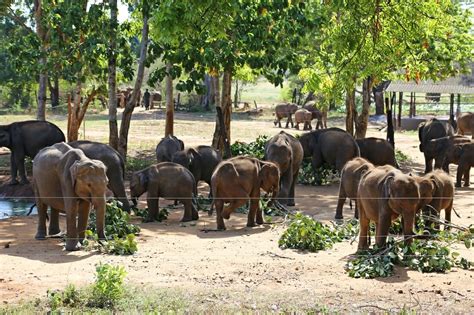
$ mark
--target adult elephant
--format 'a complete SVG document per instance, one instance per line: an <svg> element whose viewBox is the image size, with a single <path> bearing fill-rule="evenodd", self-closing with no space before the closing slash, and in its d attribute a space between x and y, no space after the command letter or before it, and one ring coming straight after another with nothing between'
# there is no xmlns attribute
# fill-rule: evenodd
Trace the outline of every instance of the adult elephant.
<svg viewBox="0 0 474 315"><path fill-rule="evenodd" d="M431 140L454 135L454 131L452 127L449 123L443 123L436 118L432 118L422 123L421 122L418 128L418 132L420 144L419 147L420 151L424 153L425 161L425 173L430 172L433 168L433 161L435 157L429 152L425 152L425 147L427 143Z"/></svg>
<svg viewBox="0 0 474 315"><path fill-rule="evenodd" d="M350 134L343 130L338 128L329 128L327 129L317 130L302 135L299 140L302 146L304 154L304 157L311 157L311 161L314 172L325 163L326 163L338 170L341 171L345 164L352 159L360 156L360 151L358 145Z"/></svg>
<svg viewBox="0 0 474 315"><path fill-rule="evenodd" d="M281 128L281 119L286 117L287 119L286 125L285 128L289 128L288 127L291 122L291 126L293 129L293 125L292 116L298 109L298 107L296 104L292 103L282 103L276 105L274 114L276 118L274 122L275 127L278 123L278 127Z"/></svg>
<svg viewBox="0 0 474 315"><path fill-rule="evenodd" d="M466 143L470 143L471 139L467 137L455 135L456 136L448 136L436 139L432 139L425 144L424 149L427 155L434 157L435 161L435 168L442 168L445 172L449 173L449 164L453 163L458 165L459 155L455 153L460 152L456 148L461 145Z"/></svg>
<svg viewBox="0 0 474 315"><path fill-rule="evenodd" d="M471 133L473 140L474 138L474 113L468 112L469 113L464 113L458 116L457 119L457 133L461 135L463 135L467 133Z"/></svg>
<svg viewBox="0 0 474 315"><path fill-rule="evenodd" d="M303 160L303 149L299 141L291 135L283 131L282 131L270 139L265 146L265 151L264 160L272 162L276 164L280 171L280 192L278 196L279 201L285 205L294 206L295 186L300 166Z"/></svg>
<svg viewBox="0 0 474 315"><path fill-rule="evenodd" d="M211 178L213 173L215 169L222 159L218 151L213 148L212 146L201 145L194 148L190 148L183 150L175 152L172 157L172 162L179 164L190 170L194 177L197 184L201 180L205 182L210 186L211 184Z"/></svg>
<svg viewBox="0 0 474 315"><path fill-rule="evenodd" d="M384 139L377 138L373 137L361 139L355 139L358 145L360 150L360 156L366 159L370 162L376 166L389 165L399 168L398 164L395 158L395 152L393 147L391 143Z"/></svg>
<svg viewBox="0 0 474 315"><path fill-rule="evenodd" d="M0 126L0 147L6 147L10 149L11 153L11 159L10 163L11 171L11 179L10 184L18 184L17 177L18 170L21 184L28 184L24 163L25 156L34 158L41 149L59 142L64 142L65 138L64 134L57 126L52 123L44 121L22 121Z"/></svg>
<svg viewBox="0 0 474 315"><path fill-rule="evenodd" d="M306 102L304 106L305 109L309 110L313 113L313 117L318 119L318 121L315 129L323 128L327 128L327 116L328 114L327 109L322 108L321 111L317 109L317 103L315 100L311 100L313 101Z"/></svg>
<svg viewBox="0 0 474 315"><path fill-rule="evenodd" d="M456 187L461 187L461 178L464 177L464 187L470 187L470 168L474 166L474 143L467 143L457 148L459 157L459 161L457 170L456 181Z"/></svg>
<svg viewBox="0 0 474 315"><path fill-rule="evenodd" d="M84 240L91 205L96 209L96 216L97 232L100 239L105 239L105 223L106 189L108 182L106 174L106 166L101 161L89 159L81 150L73 148L64 142L42 149L35 158L33 164L33 185L38 213L38 230L35 238L41 240L46 239L46 223L47 207L51 206L51 216L49 228L49 235L59 234L59 212L65 212L67 224L66 251L72 251L80 248L79 240Z"/></svg>
<svg viewBox="0 0 474 315"><path fill-rule="evenodd" d="M255 158L238 156L221 162L216 169L212 177L212 192L214 197L209 214L210 216L214 205L216 209L217 219L217 229L222 231L226 229L223 219L229 219L232 212L249 201L250 202L247 225L249 227L264 223L262 211L259 205L260 197L260 188L268 193L272 193L271 199L273 202L278 194L280 173L278 168L274 163L259 160ZM230 204L224 207L225 202Z"/></svg>
<svg viewBox="0 0 474 315"><path fill-rule="evenodd" d="M87 141L74 141L68 143L71 147L82 150L88 158L102 161L107 168L107 176L109 181L108 185L109 189L113 192L115 197L122 203L122 209L125 211L130 212L130 205L125 190L124 182L125 176L125 167L123 157L114 149L106 144L95 142Z"/></svg>
<svg viewBox="0 0 474 315"><path fill-rule="evenodd" d="M158 163L163 162L171 162L173 154L181 150L184 150L184 145L183 141L182 141L176 137L171 135L169 135L161 139L156 148L156 156Z"/></svg>

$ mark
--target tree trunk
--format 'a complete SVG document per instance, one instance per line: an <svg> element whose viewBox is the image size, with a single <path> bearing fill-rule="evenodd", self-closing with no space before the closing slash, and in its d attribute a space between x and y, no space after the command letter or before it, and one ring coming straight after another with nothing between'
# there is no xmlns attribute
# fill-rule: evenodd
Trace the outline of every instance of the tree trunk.
<svg viewBox="0 0 474 315"><path fill-rule="evenodd" d="M232 70L225 70L223 77L222 92L222 98L220 106L222 113L222 120L221 122L217 114L216 119L216 126L213 138L212 146L217 149L224 153L224 157L227 157L228 152L226 152L226 145L229 145L231 140L230 126L232 107L231 93L232 75Z"/></svg>
<svg viewBox="0 0 474 315"><path fill-rule="evenodd" d="M398 111L398 116L397 118L398 128L401 128L401 121L402 113L403 97L403 92L399 92L399 101L398 106L399 104Z"/></svg>
<svg viewBox="0 0 474 315"><path fill-rule="evenodd" d="M127 103L123 112L120 130L120 135L118 147L119 152L126 161L127 154L128 138L128 134L130 126L131 117L137 101L143 81L147 51L148 41L148 12L146 8L144 8L142 13L143 15L143 19L142 34L140 48L140 57L138 67L137 76L132 94Z"/></svg>
<svg viewBox="0 0 474 315"><path fill-rule="evenodd" d="M363 99L362 109L360 115L357 117L355 126L356 128L356 138L361 139L365 138L367 130L368 124L369 113L371 101L370 95L372 90L372 79L370 76L363 80L363 89L362 93Z"/></svg>
<svg viewBox="0 0 474 315"><path fill-rule="evenodd" d="M44 69L47 63L46 56L46 31L43 26L42 17L42 0L34 0L34 13L36 28L36 32L40 42L41 57L39 59L40 72L39 76L38 95L37 94L38 99L37 120L45 120L46 110L46 101L47 97L46 95L47 91L48 79L46 71Z"/></svg>
<svg viewBox="0 0 474 315"><path fill-rule="evenodd" d="M116 43L118 22L117 21L117 0L109 0L110 14L109 32L110 32L109 52L108 63L108 80L109 118L109 145L113 148L117 150L118 148L118 135L117 112L117 98L116 75Z"/></svg>
<svg viewBox="0 0 474 315"><path fill-rule="evenodd" d="M393 147L394 149L395 147L394 134L393 119L392 114L393 104L395 101L394 97L390 98L386 97L385 100L386 113L387 121L387 141L391 143Z"/></svg>
<svg viewBox="0 0 474 315"><path fill-rule="evenodd" d="M50 93L51 105L53 109L58 106L59 106L59 79L57 75L55 75L53 79L53 83L51 83L51 80L48 80L48 82Z"/></svg>
<svg viewBox="0 0 474 315"><path fill-rule="evenodd" d="M374 92L375 105L376 115L384 115L384 97L383 92L375 91L377 92Z"/></svg>
<svg viewBox="0 0 474 315"><path fill-rule="evenodd" d="M212 79L210 75L209 74L205 74L204 79L204 84L206 88L206 91L204 96L203 94L202 105L206 111L209 111L210 109L210 103L212 103L211 99L212 91Z"/></svg>
<svg viewBox="0 0 474 315"><path fill-rule="evenodd" d="M67 137L68 141L77 141L80 127L82 123L88 108L89 104L93 101L96 96L98 91L95 89L88 95L86 99L82 102L82 98L81 94L82 90L82 85L81 80L77 80L76 87L74 93L73 103L70 110L70 115L68 114L69 119L68 124L69 128Z"/></svg>
<svg viewBox="0 0 474 315"><path fill-rule="evenodd" d="M239 89L238 80L235 80L235 84L234 99L234 108L238 109L239 96L238 98L239 94Z"/></svg>
<svg viewBox="0 0 474 315"><path fill-rule="evenodd" d="M220 89L219 78L219 74L214 75L216 76L212 76L211 83L212 87L212 91L211 95L212 103L213 104L216 106L220 106L220 94L219 96Z"/></svg>
<svg viewBox="0 0 474 315"><path fill-rule="evenodd" d="M346 131L353 136L354 134L354 125L355 117L354 119L355 109L355 90L356 89L352 88L346 90Z"/></svg>
<svg viewBox="0 0 474 315"><path fill-rule="evenodd" d="M172 64L171 63L167 63L166 68L168 74L166 77L166 114L165 133L165 137L169 135L173 135L174 133L173 126L174 128L174 115L173 92L173 79L170 73L170 72L172 68Z"/></svg>

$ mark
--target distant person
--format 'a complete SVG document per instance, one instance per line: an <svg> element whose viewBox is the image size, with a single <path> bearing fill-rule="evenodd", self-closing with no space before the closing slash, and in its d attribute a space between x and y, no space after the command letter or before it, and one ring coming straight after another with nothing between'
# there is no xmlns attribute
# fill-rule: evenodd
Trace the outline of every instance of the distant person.
<svg viewBox="0 0 474 315"><path fill-rule="evenodd" d="M149 108L150 98L150 94L147 88L143 96L143 98L145 109L146 110L150 109Z"/></svg>

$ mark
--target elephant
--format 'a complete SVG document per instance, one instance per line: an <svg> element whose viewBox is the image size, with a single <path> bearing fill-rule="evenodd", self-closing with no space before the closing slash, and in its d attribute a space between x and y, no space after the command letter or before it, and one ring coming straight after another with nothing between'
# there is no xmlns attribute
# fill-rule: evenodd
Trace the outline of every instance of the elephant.
<svg viewBox="0 0 474 315"><path fill-rule="evenodd" d="M436 118L432 118L428 120L419 124L418 130L418 134L420 143L419 147L420 151L424 153L425 161L425 173L430 172L433 168L433 159L436 158L428 153L424 149L427 143L431 140L454 135L454 131L452 127L449 123L443 123Z"/></svg>
<svg viewBox="0 0 474 315"><path fill-rule="evenodd" d="M201 180L205 182L210 186L211 184L211 178L214 171L217 166L222 160L222 158L218 151L213 148L214 147L204 145L200 145L195 148L190 148L183 150L175 152L172 157L172 162L179 164L190 170L196 180L196 184Z"/></svg>
<svg viewBox="0 0 474 315"><path fill-rule="evenodd" d="M470 112L466 113L464 113L458 116L457 119L457 133L461 135L463 135L467 133L471 133L473 140L474 138L474 113Z"/></svg>
<svg viewBox="0 0 474 315"><path fill-rule="evenodd" d="M226 227L223 219L229 219L232 212L237 208L243 205L250 200L250 204L247 222L247 227L252 227L256 225L264 223L263 215L259 205L260 197L260 188L271 195L271 202L274 202L279 190L280 172L277 165L271 162L263 161L255 158L243 156L239 156L221 162L213 173L211 181L212 192L214 198L208 215L212 215L213 205L216 209L217 225L217 230L225 230ZM230 204L224 207L224 203Z"/></svg>
<svg viewBox="0 0 474 315"><path fill-rule="evenodd" d="M376 166L391 165L397 168L400 168L395 158L395 152L393 147L391 143L384 139L377 138L373 137L361 139L355 139L358 145L360 150L360 156L364 158L369 161Z"/></svg>
<svg viewBox="0 0 474 315"><path fill-rule="evenodd" d="M288 128L289 123L291 123L291 127L293 128L293 126L292 115L298 110L298 106L296 104L292 103L281 103L276 105L274 114L276 118L274 122L274 126L278 125L279 128L281 128L281 119L287 117L287 120L285 128Z"/></svg>
<svg viewBox="0 0 474 315"><path fill-rule="evenodd" d="M439 219L441 210L445 209L445 221L451 222L451 213L453 206L453 202L455 190L453 182L450 176L442 170L436 169L420 178L432 181L434 188L432 193L430 194L431 200L422 204L423 215L429 217L434 217ZM427 223L429 226L433 224L435 229L439 230L439 223L431 220L427 218ZM448 225L445 229L449 229Z"/></svg>
<svg viewBox="0 0 474 315"><path fill-rule="evenodd" d="M99 239L106 239L104 228L105 223L106 191L108 180L106 175L107 169L103 162L87 158L83 151L76 149L65 143L61 142L45 148L38 152L33 162L33 185L38 213L38 227L35 239L42 240L46 238L46 225L47 207L51 206L51 218L48 232L50 236L60 233L59 224L59 212L65 212L67 224L66 251L78 250L80 246L79 240L84 240L91 204L96 209L96 226Z"/></svg>
<svg viewBox="0 0 474 315"><path fill-rule="evenodd" d="M184 145L183 141L182 141L176 137L171 135L169 135L161 139L156 148L156 153L157 161L158 163L163 162L171 162L173 154L181 150L184 150Z"/></svg>
<svg viewBox="0 0 474 315"><path fill-rule="evenodd" d="M123 157L114 149L106 144L82 140L83 141L74 141L68 143L71 147L82 150L88 158L102 161L107 166L107 175L109 182L108 187L113 192L115 197L122 203L122 209L127 212L130 212L130 205L125 190L124 182L125 176L125 167Z"/></svg>
<svg viewBox="0 0 474 315"><path fill-rule="evenodd" d="M311 112L312 116L312 120L315 119L317 120L315 129L323 129L323 116L321 112L321 111L318 110L313 103L314 102L309 102L304 105L303 108Z"/></svg>
<svg viewBox="0 0 474 315"><path fill-rule="evenodd" d="M387 236L391 222L401 215L403 220L403 232L406 244L410 244L412 240L415 215L421 206L420 201L422 197L427 197L426 202L430 202L430 196L434 189L432 181L425 179L418 179L414 176L407 175L389 165L379 166L367 171L362 177L359 183L357 197L359 213L360 230L358 250L364 250L368 249L370 237L369 234L369 222L373 220L376 224L376 244L379 248L385 246Z"/></svg>
<svg viewBox="0 0 474 315"><path fill-rule="evenodd" d="M282 131L267 141L265 148L264 160L272 162L278 166L280 173L280 185L278 199L283 205L294 206L295 186L299 170L303 160L303 149L299 141L291 135L283 131Z"/></svg>
<svg viewBox="0 0 474 315"><path fill-rule="evenodd" d="M11 178L10 185L18 184L17 177L17 171L19 171L20 181L21 184L28 184L24 163L25 155L33 159L40 150L53 144L66 141L63 132L57 126L52 123L44 121L22 121L0 126L0 147L7 147L11 152L11 160L10 164L11 170Z"/></svg>
<svg viewBox="0 0 474 315"><path fill-rule="evenodd" d="M195 198L197 195L196 183L194 177L190 171L181 165L170 162L161 162L140 171L133 173L130 183L130 191L133 203L137 206L137 200L143 193L147 192L147 196L148 216L144 222L152 222L159 217L159 198L161 197L166 199L177 200L182 202L184 206L184 215L181 222L186 222L194 220L198 220L199 216L197 211Z"/></svg>
<svg viewBox="0 0 474 315"><path fill-rule="evenodd" d="M368 171L375 167L372 163L365 159L361 157L356 157L345 164L344 168L342 169L341 176L338 201L335 218L337 220L343 220L343 206L345 202L346 198L348 198L355 201L355 208L354 217L358 219L357 192L359 183L362 176Z"/></svg>
<svg viewBox="0 0 474 315"><path fill-rule="evenodd" d="M309 101L304 104L303 108L310 110L313 114L314 115L313 117L318 119L317 126L316 124L316 129L322 128L326 129L327 127L327 116L328 114L327 109L322 108L321 110L318 110L316 105L317 103L316 101L312 100L313 101Z"/></svg>
<svg viewBox="0 0 474 315"><path fill-rule="evenodd" d="M338 128L330 128L326 129L322 129L303 134L299 140L302 145L304 153L304 157L311 157L312 161L312 166L315 171L326 162L331 166L341 171L345 164L352 159L360 156L360 151L358 145L350 134L343 130Z"/></svg>
<svg viewBox="0 0 474 315"><path fill-rule="evenodd" d="M449 173L449 164L451 163L458 164L459 157L458 150L455 148L465 143L470 143L471 139L467 137L455 135L456 136L448 136L431 140L426 143L424 147L426 154L430 156L434 156L435 160L435 168L442 168L445 172Z"/></svg>
<svg viewBox="0 0 474 315"><path fill-rule="evenodd" d="M312 128L311 124L312 118L312 113L309 111L305 109L298 109L295 113L295 121L296 125L295 128L299 130L299 124L302 123L304 124L303 130L311 130Z"/></svg>
<svg viewBox="0 0 474 315"><path fill-rule="evenodd" d="M456 187L461 187L461 179L464 175L464 187L470 187L470 168L474 166L474 143L468 143L460 146L456 149L459 153L459 161L457 170L456 183Z"/></svg>

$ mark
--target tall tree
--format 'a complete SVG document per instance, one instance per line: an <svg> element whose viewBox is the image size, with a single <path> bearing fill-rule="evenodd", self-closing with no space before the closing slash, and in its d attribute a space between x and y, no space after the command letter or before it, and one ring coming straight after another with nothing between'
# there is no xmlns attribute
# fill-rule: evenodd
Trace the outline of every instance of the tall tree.
<svg viewBox="0 0 474 315"><path fill-rule="evenodd" d="M46 67L47 67L47 55L48 37L48 32L45 25L43 14L43 9L44 4L42 0L34 0L34 13L36 28L36 32L38 37L40 41L40 47L41 55L39 59L39 74L38 95L38 99L37 120L46 120L46 104L47 94L46 96L47 89L48 79Z"/></svg>
<svg viewBox="0 0 474 315"><path fill-rule="evenodd" d="M118 136L117 113L117 97L116 74L117 52L116 53L118 24L117 15L117 0L109 0L110 17L109 26L109 36L108 65L108 85L109 127L109 145L117 150L118 148Z"/></svg>

